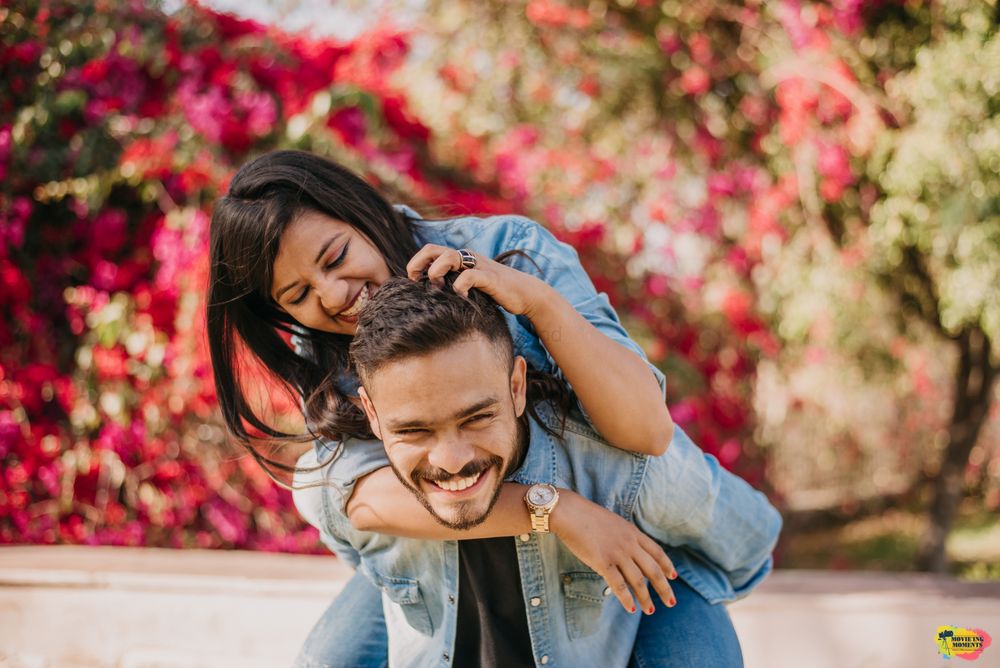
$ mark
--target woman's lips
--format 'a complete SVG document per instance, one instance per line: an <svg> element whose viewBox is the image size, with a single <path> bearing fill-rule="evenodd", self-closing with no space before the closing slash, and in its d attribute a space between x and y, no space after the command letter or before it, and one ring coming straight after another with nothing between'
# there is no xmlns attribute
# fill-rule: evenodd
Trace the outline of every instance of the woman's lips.
<svg viewBox="0 0 1000 668"><path fill-rule="evenodd" d="M359 316L362 310L367 303L371 296L369 283L365 283L347 308L338 313L336 317L347 322L357 322Z"/></svg>

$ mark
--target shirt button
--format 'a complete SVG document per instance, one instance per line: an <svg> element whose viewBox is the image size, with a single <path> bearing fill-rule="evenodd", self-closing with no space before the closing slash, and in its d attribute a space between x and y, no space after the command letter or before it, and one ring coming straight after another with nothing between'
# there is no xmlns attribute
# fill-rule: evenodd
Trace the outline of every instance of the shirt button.
<svg viewBox="0 0 1000 668"><path fill-rule="evenodd" d="M443 655L443 658L446 662L450 661L450 657L448 653L446 651Z"/></svg>
<svg viewBox="0 0 1000 668"><path fill-rule="evenodd" d="M546 655L540 658L540 663L543 665L547 664L550 658Z"/></svg>
<svg viewBox="0 0 1000 668"><path fill-rule="evenodd" d="M535 597L530 599L530 604L532 607L536 607L540 606L541 602L541 598Z"/></svg>
<svg viewBox="0 0 1000 668"><path fill-rule="evenodd" d="M603 594L605 597L610 595L612 590L611 589L610 587L605 587L604 591L603 589Z"/></svg>
<svg viewBox="0 0 1000 668"><path fill-rule="evenodd" d="M566 584L571 584L572 582L572 577L568 575L564 575L566 576L563 576L563 583Z"/></svg>
<svg viewBox="0 0 1000 668"><path fill-rule="evenodd" d="M526 542L530 540L530 538L529 534L524 533L526 534L521 534L519 537L522 542Z"/></svg>
<svg viewBox="0 0 1000 668"><path fill-rule="evenodd" d="M449 595L448 598L449 603L452 603L452 605L455 601L455 597L453 595Z"/></svg>

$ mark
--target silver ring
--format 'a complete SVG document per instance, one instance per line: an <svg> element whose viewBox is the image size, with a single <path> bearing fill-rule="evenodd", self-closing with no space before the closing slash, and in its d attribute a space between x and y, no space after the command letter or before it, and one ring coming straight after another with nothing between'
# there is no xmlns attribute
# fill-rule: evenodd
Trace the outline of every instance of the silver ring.
<svg viewBox="0 0 1000 668"><path fill-rule="evenodd" d="M476 257L467 249L456 249L461 258L461 266L458 271L463 271L467 269L473 269L476 267L477 261Z"/></svg>

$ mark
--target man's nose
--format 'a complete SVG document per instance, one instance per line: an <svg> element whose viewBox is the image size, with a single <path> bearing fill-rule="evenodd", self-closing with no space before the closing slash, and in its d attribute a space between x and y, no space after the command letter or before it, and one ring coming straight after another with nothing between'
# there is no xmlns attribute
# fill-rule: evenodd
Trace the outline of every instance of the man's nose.
<svg viewBox="0 0 1000 668"><path fill-rule="evenodd" d="M431 450L428 456L428 462L433 466L453 474L458 473L465 466L475 458L475 450L473 446L457 434L446 436L440 439Z"/></svg>

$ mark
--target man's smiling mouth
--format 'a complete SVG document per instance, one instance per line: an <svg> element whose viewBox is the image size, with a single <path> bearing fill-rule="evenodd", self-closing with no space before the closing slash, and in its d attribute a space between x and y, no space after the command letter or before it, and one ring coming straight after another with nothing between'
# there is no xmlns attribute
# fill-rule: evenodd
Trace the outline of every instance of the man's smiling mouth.
<svg viewBox="0 0 1000 668"><path fill-rule="evenodd" d="M453 477L447 480L428 480L435 486L442 490L450 492L457 492L462 491L474 486L490 468L486 468L470 476L464 477Z"/></svg>

